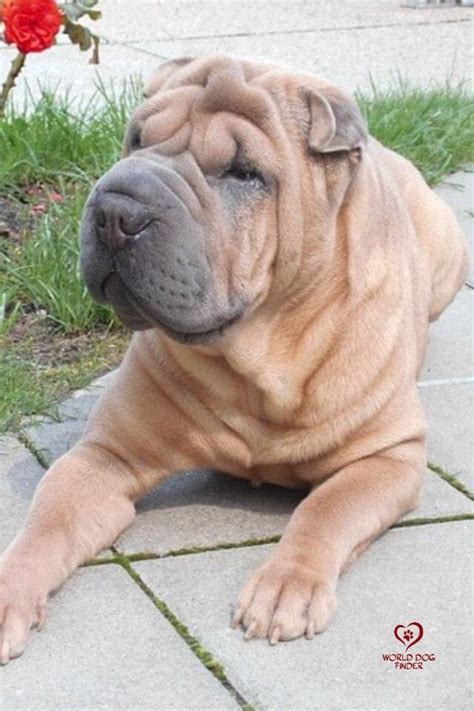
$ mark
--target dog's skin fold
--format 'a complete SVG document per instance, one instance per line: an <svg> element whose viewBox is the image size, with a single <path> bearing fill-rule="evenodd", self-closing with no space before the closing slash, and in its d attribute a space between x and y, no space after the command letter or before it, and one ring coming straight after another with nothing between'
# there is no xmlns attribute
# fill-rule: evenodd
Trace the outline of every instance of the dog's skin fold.
<svg viewBox="0 0 474 711"><path fill-rule="evenodd" d="M48 595L79 565L113 542L134 519L134 502L173 473L193 468L212 468L254 481L308 489L271 558L256 572L238 597L232 624L244 626L246 638L266 637L273 643L323 631L336 608L335 589L339 574L373 540L418 503L426 461L425 422L415 383L423 361L429 320L436 319L459 291L468 269L465 241L450 209L431 191L411 164L368 136L363 119L351 98L329 83L307 74L220 56L166 63L151 81L144 102L131 119L122 159L96 185L85 208L82 232L82 269L92 295L111 304L136 332L118 374L93 411L82 440L52 466L39 485L24 528L0 560L0 656L3 663L23 652L30 628L43 623Z"/></svg>

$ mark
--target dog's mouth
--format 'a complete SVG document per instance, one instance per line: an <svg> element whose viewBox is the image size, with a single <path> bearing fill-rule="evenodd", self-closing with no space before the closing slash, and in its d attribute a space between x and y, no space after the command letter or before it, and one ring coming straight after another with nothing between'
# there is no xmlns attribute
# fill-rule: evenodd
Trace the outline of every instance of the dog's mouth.
<svg viewBox="0 0 474 711"><path fill-rule="evenodd" d="M242 313L233 316L216 327L206 331L198 332L191 332L183 333L161 323L157 324L165 333L178 342L189 345L198 344L211 344L223 336L230 326L234 324L241 319Z"/></svg>
<svg viewBox="0 0 474 711"><path fill-rule="evenodd" d="M210 344L222 337L229 327L241 319L244 313L244 308L240 307L231 314L219 321L210 329L202 330L182 331L166 322L154 314L150 314L149 310L145 308L131 291L127 288L116 269L113 269L102 282L101 291L104 302L111 304L119 317L127 327L136 331L154 328L159 328L167 335L180 343L189 345L198 344Z"/></svg>

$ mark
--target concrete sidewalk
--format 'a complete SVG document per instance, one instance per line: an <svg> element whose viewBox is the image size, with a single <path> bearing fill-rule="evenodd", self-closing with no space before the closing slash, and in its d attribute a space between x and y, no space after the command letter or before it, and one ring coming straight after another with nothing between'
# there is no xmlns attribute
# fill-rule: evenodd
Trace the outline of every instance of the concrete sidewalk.
<svg viewBox="0 0 474 711"><path fill-rule="evenodd" d="M104 551L95 565L80 569L50 603L46 630L33 636L23 657L0 669L0 711L119 710L199 711L250 708L272 711L297 711L362 709L463 711L472 708L471 573L472 567L474 371L472 322L474 274L448 310L431 329L427 361L419 386L429 422L429 460L423 504L372 546L340 581L336 619L324 635L271 647L264 641L243 642L242 632L229 629L231 607L242 584L273 548L270 540L282 533L300 495L268 485L256 490L244 482L210 472L190 472L169 481L140 502L138 520L116 543L116 552ZM397 68L414 83L426 86L432 80L468 78L471 29L468 8L409 11L396 2L169 2L102 0L105 20L97 28L104 38L100 76L120 80L135 72L147 75L164 59L186 54L222 51L286 62L324 75L349 88L368 88L370 71L378 88L388 86ZM79 437L92 405L112 373L62 403L59 422L40 417L24 423L21 434L0 438L0 552L18 531L45 466L68 449ZM63 45L29 59L25 79L53 84L67 79L80 101L93 94L95 70L74 47ZM437 190L454 208L474 244L474 173L459 172ZM424 627L424 636L410 652L424 655L423 669L398 669L389 656L406 652L392 630L416 621ZM12 49L0 49L0 72L4 74ZM24 77L18 87L17 100L24 95Z"/></svg>
<svg viewBox="0 0 474 711"><path fill-rule="evenodd" d="M104 80L122 80L133 74L149 77L164 60L181 56L221 52L283 63L319 74L353 91L357 87L370 92L371 80L380 90L402 78L412 84L425 86L433 82L472 80L472 11L466 7L415 10L402 6L398 0L357 0L330 2L326 0L283 2L276 0L204 0L200 2L168 0L101 0L99 4L103 12L103 20L88 24L102 38L101 63L98 67L88 64L89 53L82 53L65 38L59 36L59 45L38 55L30 55L15 92L15 100L21 104L28 84L33 95L38 95L38 83L63 90L69 85L72 95L82 102L94 94L98 74ZM0 45L0 77L5 75L16 50Z"/></svg>
<svg viewBox="0 0 474 711"><path fill-rule="evenodd" d="M429 460L423 504L374 544L339 583L339 610L329 630L312 641L301 640L271 648L266 641L244 642L242 632L229 629L231 607L242 584L273 548L268 540L282 533L300 494L270 486L253 489L249 483L209 472L191 472L170 480L141 501L136 522L116 543L117 555L105 550L98 566L81 568L50 603L47 627L40 635L34 634L24 656L0 670L0 707L3 711L123 709L195 710L251 707L274 711L327 709L470 710L472 648L469 628L472 620L472 520L474 391L472 313L474 293L467 285L437 324L432 326L426 366L419 384L429 423ZM4 548L21 525L35 487L47 464L71 447L79 437L92 404L113 374L109 374L62 404L59 423L42 417L25 423L21 435L0 438L0 551ZM456 209L473 242L474 232L473 203L474 173L459 173L438 189ZM426 655L422 670L401 670L382 656L405 652L393 633L394 627L416 621L423 625L424 637L412 652Z"/></svg>

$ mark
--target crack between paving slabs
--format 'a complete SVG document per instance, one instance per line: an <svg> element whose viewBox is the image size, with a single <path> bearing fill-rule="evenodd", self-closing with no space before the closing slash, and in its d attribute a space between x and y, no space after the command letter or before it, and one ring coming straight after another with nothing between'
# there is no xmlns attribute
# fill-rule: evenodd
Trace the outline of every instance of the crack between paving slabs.
<svg viewBox="0 0 474 711"><path fill-rule="evenodd" d="M115 46L122 47L145 54L148 56L152 56L155 58L160 59L167 62L170 58L167 56L162 55L143 48L134 46L132 43L116 42L109 42L108 46ZM169 41L165 39L164 41Z"/></svg>
<svg viewBox="0 0 474 711"><path fill-rule="evenodd" d="M399 522L391 526L389 530L402 528L406 528L426 525L435 524L439 524L463 521L474 520L474 513L466 513L464 514L455 514L429 518L414 518Z"/></svg>
<svg viewBox="0 0 474 711"><path fill-rule="evenodd" d="M251 32L241 32L222 34L218 34L182 36L171 36L158 38L147 40L129 40L125 43L109 41L109 45L118 44L125 44L131 47L136 43L140 42L142 44L159 43L181 41L180 42L215 39L225 39L284 35L325 33L345 31L354 31L370 29L387 29L401 27L437 26L441 24L450 24L469 23L471 18L467 18L448 19L432 22L428 21L374 24L334 27L318 28L303 28L291 30L274 30Z"/></svg>
<svg viewBox="0 0 474 711"><path fill-rule="evenodd" d="M26 449L30 452L42 468L46 470L50 467L52 463L48 456L44 453L45 451L37 447L33 441L24 431L20 430L17 435L19 442L24 445Z"/></svg>
<svg viewBox="0 0 474 711"><path fill-rule="evenodd" d="M456 476L447 471L443 468L435 464L428 462L427 466L432 472L436 474L447 483L461 493L466 496L469 500L474 501L474 493L469 490Z"/></svg>
<svg viewBox="0 0 474 711"><path fill-rule="evenodd" d="M111 563L119 563L124 558L130 563L153 560L163 560L168 558L195 555L211 552L240 549L279 543L281 534L259 539L251 539L235 542L222 542L214 545L193 547L177 549L162 553L145 552L127 553L118 551L115 546L111 546L112 556L108 558L93 558L80 566L87 567L105 565ZM474 520L474 513L467 513L461 514L453 514L444 516L417 518L397 522L387 530L428 525L433 525L463 521Z"/></svg>
<svg viewBox="0 0 474 711"><path fill-rule="evenodd" d="M145 583L131 564L127 557L115 551L115 563L121 566L130 577L141 589L184 642L203 665L217 680L244 711L255 711L253 707L229 680L222 664L216 660L212 654L207 650L172 611L162 599L156 596L152 589Z"/></svg>
<svg viewBox="0 0 474 711"><path fill-rule="evenodd" d="M274 30L250 33L246 32L190 36L169 36L151 40L130 40L126 42L115 41L104 36L99 37L106 46L127 46L134 49L139 49L133 46L134 43L155 43L175 41L186 41L206 39L235 38L263 36L303 34L320 33L372 29L386 29L394 27L408 27L427 26L445 24L457 24L470 22L470 18L445 19L434 22L426 21L397 23L357 25L353 26L332 27L311 29L312 28L304 28L292 30ZM12 48L6 45L0 47L0 51L7 51ZM67 43L58 45L69 47ZM153 55L160 57L160 55Z"/></svg>
<svg viewBox="0 0 474 711"><path fill-rule="evenodd" d="M113 553L113 556L107 559L103 558L93 558L82 565L82 567L101 565L111 562L114 563L118 562L118 557L125 557L130 563L151 560L160 560L168 558L185 556L217 551L238 549L278 543L281 537L281 534L259 539L248 539L236 542L221 542L213 545L203 546L196 546L177 549L172 550L165 553L141 552L131 553L122 552L112 545L110 549Z"/></svg>

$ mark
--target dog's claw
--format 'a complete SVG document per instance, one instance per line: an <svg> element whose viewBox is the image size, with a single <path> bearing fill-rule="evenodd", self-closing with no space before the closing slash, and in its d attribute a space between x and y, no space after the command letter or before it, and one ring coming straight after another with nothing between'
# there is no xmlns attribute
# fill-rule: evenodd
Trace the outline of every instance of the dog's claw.
<svg viewBox="0 0 474 711"><path fill-rule="evenodd" d="M310 620L308 623L305 635L306 639L310 640L314 637L315 633L315 624L313 620Z"/></svg>
<svg viewBox="0 0 474 711"><path fill-rule="evenodd" d="M10 656L10 646L9 642L5 641L2 646L1 650L0 659L0 663L1 665L5 665L9 662Z"/></svg>
<svg viewBox="0 0 474 711"><path fill-rule="evenodd" d="M243 618L244 614L244 610L242 607L238 607L235 612L231 622L231 627L234 629L238 628Z"/></svg>
<svg viewBox="0 0 474 711"><path fill-rule="evenodd" d="M257 628L257 623L254 619L250 624L245 633L244 638L247 641L251 640L254 636Z"/></svg>
<svg viewBox="0 0 474 711"><path fill-rule="evenodd" d="M37 626L37 630L40 631L43 629L46 619L46 605L40 604L37 609L38 619Z"/></svg>
<svg viewBox="0 0 474 711"><path fill-rule="evenodd" d="M270 640L270 645L275 645L279 642L282 630L282 629L281 625L277 625L273 630L271 633Z"/></svg>

